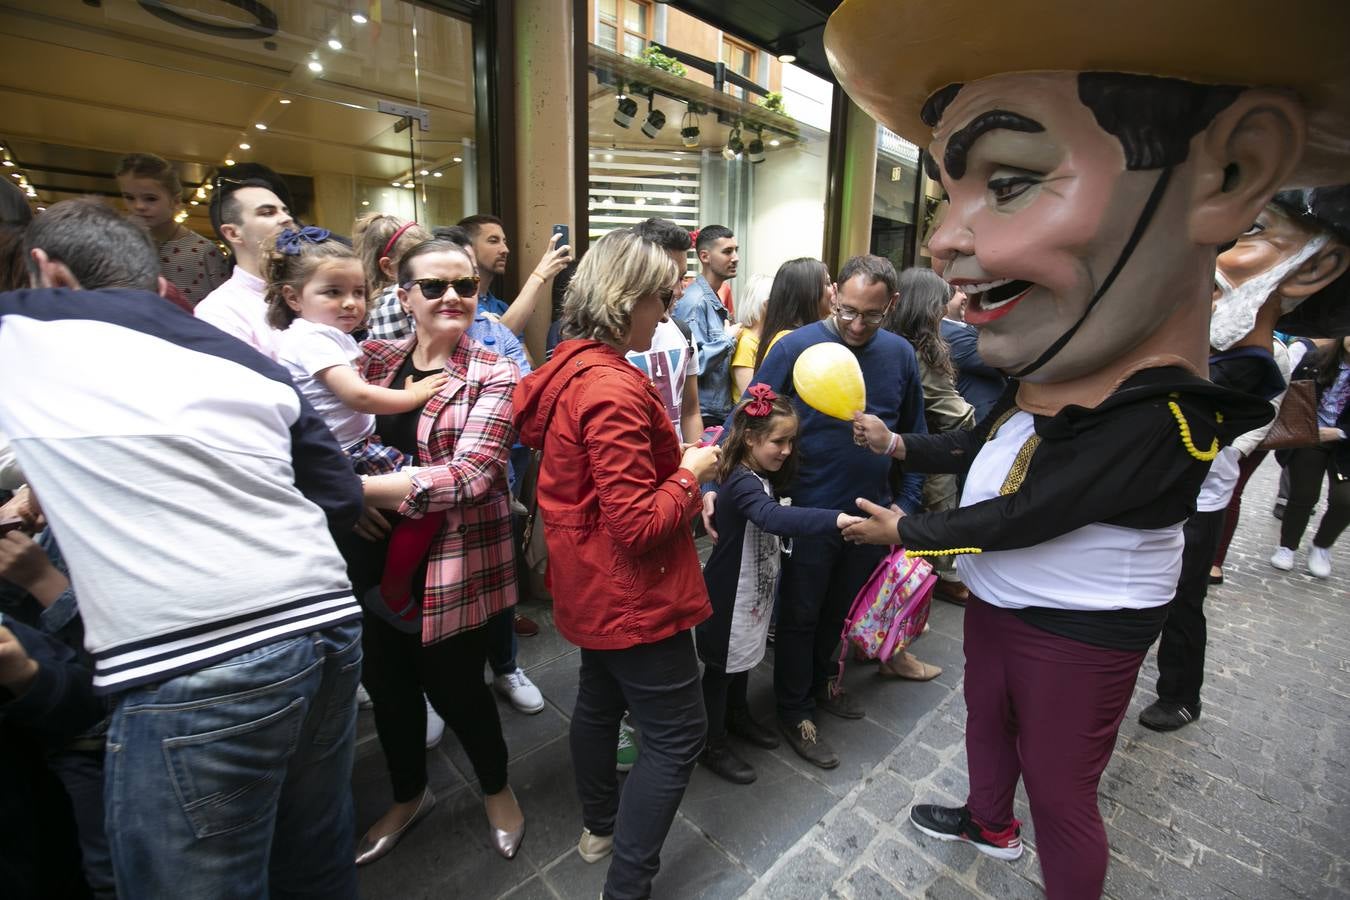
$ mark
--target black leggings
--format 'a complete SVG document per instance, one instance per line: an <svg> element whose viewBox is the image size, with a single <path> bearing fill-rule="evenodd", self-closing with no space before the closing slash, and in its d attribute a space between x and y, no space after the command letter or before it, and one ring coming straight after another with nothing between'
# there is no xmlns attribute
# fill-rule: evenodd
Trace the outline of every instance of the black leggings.
<svg viewBox="0 0 1350 900"><path fill-rule="evenodd" d="M748 708L748 671L729 674L715 665L707 664L704 669L701 685L708 722L708 738L711 743L726 736L726 716L728 709L742 710Z"/></svg>
<svg viewBox="0 0 1350 900"><path fill-rule="evenodd" d="M1313 545L1322 548L1329 548L1350 523L1350 478L1339 477L1334 466L1334 455L1338 445L1301 448L1292 451L1286 462L1286 469L1290 478L1290 490L1282 523L1280 542L1281 546L1297 550L1317 501L1324 475L1329 479L1328 507L1313 538Z"/></svg>
<svg viewBox="0 0 1350 900"><path fill-rule="evenodd" d="M395 803L416 799L427 784L425 739L426 717L423 693L463 746L485 795L498 793L507 785L507 752L495 701L482 676L490 638L490 628L480 626L425 647L419 634L403 634L375 616L366 616L363 637L364 664L362 680L373 702L376 731L390 771Z"/></svg>

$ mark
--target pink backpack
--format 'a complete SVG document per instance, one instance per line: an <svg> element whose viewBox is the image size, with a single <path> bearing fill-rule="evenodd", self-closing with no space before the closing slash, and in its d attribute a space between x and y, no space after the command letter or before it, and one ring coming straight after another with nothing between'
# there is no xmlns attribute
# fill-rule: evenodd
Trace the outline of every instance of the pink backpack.
<svg viewBox="0 0 1350 900"><path fill-rule="evenodd" d="M895 547L881 562L856 597L845 621L841 637L846 649L840 661L839 674L842 678L845 659L849 656L848 648L856 648L865 658L886 661L903 650L922 632L928 618L932 591L937 580L930 563L920 557L906 557L903 547Z"/></svg>

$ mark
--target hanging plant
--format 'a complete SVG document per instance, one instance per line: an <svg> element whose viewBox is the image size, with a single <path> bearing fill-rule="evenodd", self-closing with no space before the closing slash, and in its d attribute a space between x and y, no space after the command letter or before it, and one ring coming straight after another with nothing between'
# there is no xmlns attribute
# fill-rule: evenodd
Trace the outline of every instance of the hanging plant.
<svg viewBox="0 0 1350 900"><path fill-rule="evenodd" d="M686 77L687 69L685 65L675 58L663 53L657 46L648 46L636 59L649 67L668 72L679 77Z"/></svg>
<svg viewBox="0 0 1350 900"><path fill-rule="evenodd" d="M786 111L782 94L778 92L770 92L756 101L757 104L768 111L782 115L786 115Z"/></svg>

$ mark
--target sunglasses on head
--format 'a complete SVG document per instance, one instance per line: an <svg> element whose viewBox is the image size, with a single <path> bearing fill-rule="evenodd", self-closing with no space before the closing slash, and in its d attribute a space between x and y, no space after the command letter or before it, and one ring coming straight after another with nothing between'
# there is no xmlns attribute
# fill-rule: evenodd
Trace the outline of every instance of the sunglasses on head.
<svg viewBox="0 0 1350 900"><path fill-rule="evenodd" d="M429 300L439 299L446 293L447 289L452 289L459 298L476 296L480 279L476 274L453 279L436 278L430 277L426 278L414 279L402 285L405 290L410 290L415 286L420 287L425 298Z"/></svg>

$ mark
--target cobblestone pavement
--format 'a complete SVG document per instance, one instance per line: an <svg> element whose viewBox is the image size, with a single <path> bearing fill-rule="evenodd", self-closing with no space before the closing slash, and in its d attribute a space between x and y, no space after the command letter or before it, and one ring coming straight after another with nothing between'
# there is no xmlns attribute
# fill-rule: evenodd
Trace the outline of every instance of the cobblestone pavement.
<svg viewBox="0 0 1350 900"><path fill-rule="evenodd" d="M1278 573L1267 562L1279 525L1269 514L1277 468L1269 462L1253 478L1222 586L1210 589L1210 635L1203 717L1179 732L1158 735L1136 724L1137 711L1152 701L1156 670L1150 655L1102 786L1101 804L1112 849L1106 892L1110 898L1350 898L1350 536L1333 551L1334 577L1320 582L1301 571ZM981 857L972 847L929 840L906 822L911 802L962 802L966 789L959 609L939 602L932 611L932 631L915 644L915 654L946 669L928 684L893 683L852 665L846 681L869 711L862 721L823 720L822 731L840 752L842 765L829 773L813 768L785 749L744 752L760 773L757 783L741 788L697 769L664 849L654 894L663 898L1015 898L1043 896L1030 814L1020 791L1017 806L1029 852L1012 864ZM452 897L570 898L599 896L606 865L586 866L574 852L580 824L565 733L576 686L577 653L549 628L547 609L529 609L546 627L539 637L521 640L520 660L549 702L544 713L526 717L500 706L511 757L511 781L526 811L529 830L519 858L509 863L493 855L473 774L451 734L429 758L431 785L441 804L389 857L361 871L362 896L371 898ZM358 828L365 829L389 801L387 777L366 713L363 718L355 778ZM773 709L769 661L751 675L751 704L766 718Z"/></svg>

